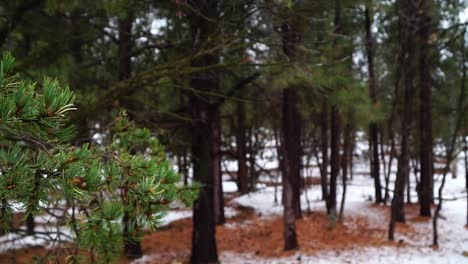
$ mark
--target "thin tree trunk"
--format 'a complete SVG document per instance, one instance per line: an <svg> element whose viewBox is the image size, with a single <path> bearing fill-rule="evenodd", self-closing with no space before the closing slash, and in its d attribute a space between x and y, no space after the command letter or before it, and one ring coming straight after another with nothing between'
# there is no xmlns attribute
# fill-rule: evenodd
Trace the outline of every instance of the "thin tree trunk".
<svg viewBox="0 0 468 264"><path fill-rule="evenodd" d="M237 125L236 138L237 152L238 170L238 174L239 190L242 195L248 193L248 173L247 158L246 139L245 116L245 111L244 107L243 102L237 102Z"/></svg>
<svg viewBox="0 0 468 264"><path fill-rule="evenodd" d="M403 108L401 112L401 132L401 152L398 161L398 169L395 184L394 195L391 206L391 218L389 228L389 239L394 240L394 232L395 222L405 222L404 199L405 185L408 178L410 169L409 164L409 151L412 108L413 87L415 72L414 61L415 47L411 29L413 27L411 17L417 12L414 8L414 3L401 0L397 2L399 14L400 46L399 65L402 69L402 81L404 86L403 99Z"/></svg>
<svg viewBox="0 0 468 264"><path fill-rule="evenodd" d="M460 96L464 99L465 93L464 91L466 91L465 87L467 71L466 63L467 61L466 54L465 41L466 29L465 29L462 36L462 46L461 44L462 50L462 71L461 88L461 92ZM464 146L463 150L464 152L465 176L465 187L467 195L467 213L466 225L468 226L468 144L467 135L462 134L463 138Z"/></svg>
<svg viewBox="0 0 468 264"><path fill-rule="evenodd" d="M256 126L256 121L254 116L254 118L252 128L250 129L249 140L249 166L250 164L249 171L249 191L251 192L255 192L256 190L256 184L258 173L257 175L256 164L256 156L257 152L256 147L257 143Z"/></svg>
<svg viewBox="0 0 468 264"><path fill-rule="evenodd" d="M321 171L321 182L322 196L322 200L325 200L326 204L327 214L331 213L330 212L330 208L328 196L328 149L329 145L328 132L328 108L329 108L328 104L324 101L321 108L321 115L320 119L321 125L320 124L321 130L321 150L322 154Z"/></svg>
<svg viewBox="0 0 468 264"><path fill-rule="evenodd" d="M382 126L379 127L380 141L380 157L383 168L383 174L385 182L385 191L382 203L386 204L386 202L388 198L388 192L387 187L388 189L386 175L387 167L387 163L385 159L385 143L384 132Z"/></svg>
<svg viewBox="0 0 468 264"><path fill-rule="evenodd" d="M406 200L408 205L410 205L412 203L411 200L411 190L410 173L411 169L410 168L410 164L408 164L408 174L406 176Z"/></svg>
<svg viewBox="0 0 468 264"><path fill-rule="evenodd" d="M349 116L347 123L346 123L343 137L344 137L343 149L343 153L341 162L342 166L342 186L343 190L342 194L339 214L338 219L339 222L342 222L343 218L344 209L346 196L347 187L348 167L348 161L347 157L349 152L350 147L351 135L351 129L352 131L351 124L351 116L349 113L348 118Z"/></svg>
<svg viewBox="0 0 468 264"><path fill-rule="evenodd" d="M465 190L467 194L466 199L467 199L466 206L467 204L466 217L466 226L468 226L468 143L467 136L463 135L464 146L463 150L464 154L465 174Z"/></svg>
<svg viewBox="0 0 468 264"><path fill-rule="evenodd" d="M282 152L281 149L282 144L280 142L280 137L278 134L278 129L276 125L274 124L273 123L273 128L275 140L275 147L277 152L278 164L279 165L278 172L276 176L276 180L274 186L274 202L276 206L278 204L278 200L277 196L278 188L279 177L282 175L283 167L283 162L281 152Z"/></svg>
<svg viewBox="0 0 468 264"><path fill-rule="evenodd" d="M395 148L395 142L394 135L395 134L391 133L390 138L390 153L388 165L387 170L387 172L385 176L385 189L384 202L385 206L386 204L390 199L389 188L391 172L392 167L394 158Z"/></svg>
<svg viewBox="0 0 468 264"><path fill-rule="evenodd" d="M380 169L378 147L378 126L376 122L372 122L369 127L369 142L370 158L371 176L374 180L375 194L375 202L380 204L383 200L381 191L380 174ZM366 5L365 11L366 31L367 45L366 45L368 65L369 79L369 94L373 104L376 105L377 103L377 98L375 77L374 70L374 41L371 28L372 24L372 15L370 14L369 5Z"/></svg>
<svg viewBox="0 0 468 264"><path fill-rule="evenodd" d="M336 197L337 179L340 169L340 150L341 128L341 124L340 115L338 110L337 105L332 105L331 110L331 147L330 168L331 166L330 175L330 184L329 203L330 209L329 214L329 220L331 227L334 227L337 219L337 206ZM341 24L341 0L335 0L335 17L334 19L335 33L340 34L342 25ZM335 46L338 41L335 41Z"/></svg>
<svg viewBox="0 0 468 264"><path fill-rule="evenodd" d="M188 166L189 166L187 158L187 151L184 146L182 157L182 170L183 176L184 186L187 186L188 184Z"/></svg>
<svg viewBox="0 0 468 264"><path fill-rule="evenodd" d="M331 222L332 227L337 219L337 204L336 197L337 179L340 169L340 139L341 129L340 118L337 107L333 105L331 116L331 158L330 163L331 167L330 180L330 185L329 202L330 210L329 215Z"/></svg>
<svg viewBox="0 0 468 264"><path fill-rule="evenodd" d="M349 169L350 179L353 180L354 169L354 156L356 144L356 139L355 130L353 127L351 130L352 132L350 141L351 147L350 145L349 156Z"/></svg>

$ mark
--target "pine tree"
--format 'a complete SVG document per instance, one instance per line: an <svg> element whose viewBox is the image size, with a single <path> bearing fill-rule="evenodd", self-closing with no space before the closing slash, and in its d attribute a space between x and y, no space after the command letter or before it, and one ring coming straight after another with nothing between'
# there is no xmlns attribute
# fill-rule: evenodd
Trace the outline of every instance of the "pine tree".
<svg viewBox="0 0 468 264"><path fill-rule="evenodd" d="M90 252L91 261L108 263L121 254L123 234L122 226L120 222L124 214L131 216L129 220L131 224L128 231L132 237L139 239L147 228L154 229L168 210L170 203L176 200L182 200L190 204L196 196L196 186L178 187L179 175L174 171L165 156L164 149L148 129L137 128L126 116L124 112L118 116L108 131L113 140L108 145L95 147L85 144L80 147L74 147L70 143L75 133L73 126L69 125L70 112L76 110L74 106L74 96L70 89L61 87L56 80L45 78L41 85L21 79L18 74L13 74L14 58L6 53L0 63L0 143L0 171L2 175L0 182L0 225L3 230L17 232L23 231L11 227L15 207L25 208L28 221L28 234L34 234L34 216L51 214L51 208L58 206L62 208L67 226L57 222L56 227L63 236L69 229L76 248L70 252L69 260L75 262L83 259L78 254L80 248Z"/></svg>

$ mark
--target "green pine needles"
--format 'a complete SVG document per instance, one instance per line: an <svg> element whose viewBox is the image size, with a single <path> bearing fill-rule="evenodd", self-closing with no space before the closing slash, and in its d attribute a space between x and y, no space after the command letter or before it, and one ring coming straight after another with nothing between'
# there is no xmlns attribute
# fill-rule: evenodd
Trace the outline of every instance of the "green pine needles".
<svg viewBox="0 0 468 264"><path fill-rule="evenodd" d="M12 73L15 58L5 53L0 63L0 223L1 233L13 232L17 237L31 235L38 239L54 240L53 253L49 254L48 258L65 258L69 262L92 262L107 263L121 255L125 239L140 240L144 231L155 229L169 209L169 205L176 200L190 205L196 197L198 188L196 185L181 187L179 177L166 157L164 150L148 129L137 128L123 112L116 118L108 132L113 142L107 145L94 147L89 145L75 147L69 144L75 133L74 127L69 125L69 113L75 110L73 93L67 88L61 87L58 82L47 78L39 85L32 82L23 80L17 75ZM36 217L52 219L45 228L36 224ZM74 242L72 247L64 247L62 242ZM18 223L17 217L22 212L24 216L22 222Z"/></svg>

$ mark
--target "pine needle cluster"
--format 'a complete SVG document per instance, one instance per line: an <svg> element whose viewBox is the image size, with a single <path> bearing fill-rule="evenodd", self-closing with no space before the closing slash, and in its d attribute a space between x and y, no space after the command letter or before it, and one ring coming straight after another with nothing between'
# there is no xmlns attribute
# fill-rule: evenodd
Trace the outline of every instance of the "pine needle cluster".
<svg viewBox="0 0 468 264"><path fill-rule="evenodd" d="M89 261L107 263L121 255L125 230L134 239L140 239L145 230L155 229L169 209L169 205L178 199L190 205L197 195L197 186L182 187L178 185L180 178L166 157L164 149L148 129L136 127L123 112L116 118L108 133L113 136L111 143L105 146L94 147L87 144L77 147L70 144L75 134L75 128L69 124L69 112L77 110L73 105L74 95L70 89L61 87L57 81L47 78L40 84L21 79L17 74L13 74L14 58L6 53L0 63L0 227L4 233L11 232L22 232L21 228L13 228L14 215L18 210L26 212L23 221L27 223L26 231L27 235L38 235L34 230L34 217L48 215L56 217L59 208L61 215L55 226L61 235L54 240L72 240L74 247L67 252L69 262ZM80 256L80 252L87 252L86 257ZM125 227L121 222L126 217Z"/></svg>

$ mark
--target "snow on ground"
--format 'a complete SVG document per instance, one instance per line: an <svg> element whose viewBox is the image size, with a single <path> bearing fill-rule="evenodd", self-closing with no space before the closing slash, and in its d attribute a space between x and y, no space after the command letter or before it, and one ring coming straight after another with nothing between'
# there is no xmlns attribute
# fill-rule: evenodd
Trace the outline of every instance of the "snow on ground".
<svg viewBox="0 0 468 264"><path fill-rule="evenodd" d="M426 234L417 238L410 238L398 233L398 227L395 236L397 241L402 240L409 246L400 248L394 247L365 248L342 251L327 251L311 256L298 251L294 257L271 259L259 258L251 255L228 252L222 252L221 257L221 263L272 263L276 264L285 263L396 263L449 263L468 263L468 257L464 256L468 251L468 230L464 227L466 219L466 201L465 178L459 176L464 175L465 168L459 159L458 166L458 178L452 178L451 174L447 175L443 196L445 200L441 214L446 218L438 220L440 249L436 250L431 248L432 240L432 221L418 222L411 222L418 234ZM374 195L373 180L368 175L355 175L353 180L348 183L344 216L364 216L369 220L369 224L378 227L386 226L389 220L387 216L368 206L372 204ZM268 217L283 214L283 207L274 203L275 191L273 187L269 187L257 192L238 197L231 202L252 207L259 216ZM315 185L307 190L307 195L310 202L310 209L317 212L325 210L324 202L320 200L321 192L320 186ZM306 193L302 193L301 202L303 210L307 209ZM440 174L436 179L434 191L436 195L442 179ZM416 201L415 183L412 181L412 190L413 202ZM357 165L360 170L369 170L366 164ZM277 198L281 200L281 187L278 187ZM393 177L390 181L391 190L393 187ZM337 191L341 196L341 185ZM410 177L414 182L414 174ZM337 201L341 201L341 197L337 197ZM396 167L391 169L396 171Z"/></svg>
<svg viewBox="0 0 468 264"><path fill-rule="evenodd" d="M235 182L231 181L224 181L222 184L223 192L226 193L230 193L237 192L238 190L237 184Z"/></svg>

